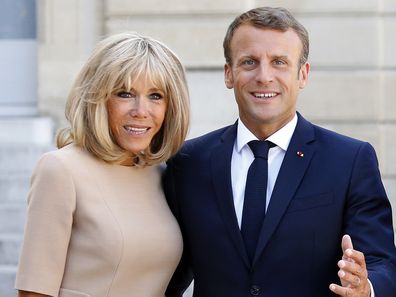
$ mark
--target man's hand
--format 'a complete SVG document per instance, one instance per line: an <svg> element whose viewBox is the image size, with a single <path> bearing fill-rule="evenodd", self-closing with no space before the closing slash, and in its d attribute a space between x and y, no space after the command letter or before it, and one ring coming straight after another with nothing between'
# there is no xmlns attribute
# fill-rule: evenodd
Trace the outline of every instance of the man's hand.
<svg viewBox="0 0 396 297"><path fill-rule="evenodd" d="M364 254L358 251L354 250L351 239L349 235L344 235L341 244L343 252L343 257L338 263L339 268L338 275L340 279L342 287L336 284L330 284L330 290L339 295L345 297L370 297L371 288L369 283Z"/></svg>

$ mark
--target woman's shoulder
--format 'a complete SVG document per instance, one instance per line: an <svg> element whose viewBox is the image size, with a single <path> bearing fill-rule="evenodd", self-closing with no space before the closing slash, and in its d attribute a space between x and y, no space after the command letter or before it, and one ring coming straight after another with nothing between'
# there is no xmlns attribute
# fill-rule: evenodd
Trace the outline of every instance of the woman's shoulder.
<svg viewBox="0 0 396 297"><path fill-rule="evenodd" d="M36 167L40 168L55 169L59 172L62 168L71 170L74 168L80 168L83 166L89 166L88 164L91 162L97 162L93 156L88 152L84 149L74 144L70 144L58 149L54 150L46 153L42 155L38 162Z"/></svg>
<svg viewBox="0 0 396 297"><path fill-rule="evenodd" d="M79 161L88 160L95 160L94 156L85 149L75 144L71 143L61 148L51 151L48 152L43 155L44 159L46 157L58 158L56 159L70 161L75 160Z"/></svg>

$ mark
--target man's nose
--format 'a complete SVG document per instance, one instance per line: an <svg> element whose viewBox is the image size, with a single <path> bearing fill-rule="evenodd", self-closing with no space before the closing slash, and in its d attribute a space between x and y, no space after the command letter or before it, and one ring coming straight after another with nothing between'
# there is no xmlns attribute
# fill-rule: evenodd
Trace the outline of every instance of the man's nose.
<svg viewBox="0 0 396 297"><path fill-rule="evenodd" d="M259 82L263 83L267 83L273 81L273 73L272 69L269 65L262 63L257 69L256 80Z"/></svg>

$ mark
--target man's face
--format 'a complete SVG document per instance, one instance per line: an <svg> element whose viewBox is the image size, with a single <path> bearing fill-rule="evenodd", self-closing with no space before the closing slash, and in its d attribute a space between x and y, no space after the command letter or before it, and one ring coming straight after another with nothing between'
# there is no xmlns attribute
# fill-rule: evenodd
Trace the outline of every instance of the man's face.
<svg viewBox="0 0 396 297"><path fill-rule="evenodd" d="M233 88L239 111L240 118L247 128L260 139L265 139L288 123L295 116L297 98L300 89L304 88L307 81L309 69L309 63L300 66L299 62L302 50L302 44L297 34L291 29L284 32L270 29L262 29L249 25L241 25L235 32L231 42L231 53L232 65L225 64L225 82L228 89Z"/></svg>

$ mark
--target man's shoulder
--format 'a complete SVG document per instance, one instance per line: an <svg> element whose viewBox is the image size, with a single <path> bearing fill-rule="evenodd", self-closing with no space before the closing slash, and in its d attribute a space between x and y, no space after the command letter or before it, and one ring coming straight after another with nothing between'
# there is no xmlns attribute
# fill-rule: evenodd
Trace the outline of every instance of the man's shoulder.
<svg viewBox="0 0 396 297"><path fill-rule="evenodd" d="M233 124L210 132L205 134L198 137L192 138L186 141L178 153L168 161L168 165L172 164L175 167L180 168L185 167L192 168L193 166L206 164L206 161L210 159L213 151L222 141L224 137L227 133L232 133Z"/></svg>
<svg viewBox="0 0 396 297"><path fill-rule="evenodd" d="M308 140L313 139L322 143L330 144L332 143L340 145L350 145L359 146L366 142L353 137L342 133L341 131L337 131L335 128L330 125L329 126L319 125L306 119L300 114L298 113L299 118L295 132L296 133L301 135L306 134L310 135L307 138Z"/></svg>
<svg viewBox="0 0 396 297"><path fill-rule="evenodd" d="M369 154L367 155L375 156L376 154L374 147L367 141L361 140L335 131L328 127L324 127L316 125L313 125L315 137L315 145L317 150L325 154L330 154L333 156L352 158L360 153Z"/></svg>
<svg viewBox="0 0 396 297"><path fill-rule="evenodd" d="M334 130L328 127L324 127L313 124L314 130L315 130L315 134L318 140L325 143L330 144L348 146L360 146L363 144L367 143L367 142L342 133Z"/></svg>
<svg viewBox="0 0 396 297"><path fill-rule="evenodd" d="M190 152L196 150L206 149L206 150L215 145L216 145L221 141L222 137L226 131L232 127L232 125L230 125L215 130L202 135L197 137L192 138L186 141L181 151L184 152Z"/></svg>

